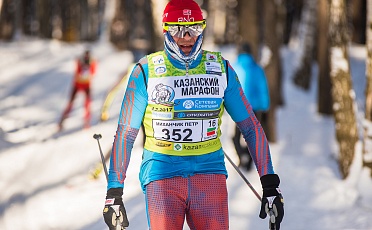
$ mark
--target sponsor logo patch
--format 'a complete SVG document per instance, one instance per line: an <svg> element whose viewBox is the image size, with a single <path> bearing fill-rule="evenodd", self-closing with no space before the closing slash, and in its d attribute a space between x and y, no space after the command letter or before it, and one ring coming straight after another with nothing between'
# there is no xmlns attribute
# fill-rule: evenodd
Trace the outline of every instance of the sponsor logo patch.
<svg viewBox="0 0 372 230"><path fill-rule="evenodd" d="M153 57L152 60L155 65L163 64L164 63L164 59L162 55L160 55Z"/></svg>
<svg viewBox="0 0 372 230"><path fill-rule="evenodd" d="M166 148L171 146L171 144L159 142L156 142L155 144L156 146Z"/></svg>
<svg viewBox="0 0 372 230"><path fill-rule="evenodd" d="M184 108L186 109L190 109L194 107L194 102L191 100L185 100L183 103Z"/></svg>
<svg viewBox="0 0 372 230"><path fill-rule="evenodd" d="M174 116L173 115L172 113L164 112L152 112L152 116L153 118L164 119L170 119Z"/></svg>
<svg viewBox="0 0 372 230"><path fill-rule="evenodd" d="M106 199L105 204L106 205L113 205L115 200L115 198L110 198L112 199Z"/></svg>
<svg viewBox="0 0 372 230"><path fill-rule="evenodd" d="M215 74L221 76L222 74L221 64L216 62L205 62L206 73L209 74Z"/></svg>
<svg viewBox="0 0 372 230"><path fill-rule="evenodd" d="M207 53L206 57L208 61L216 61L217 60L217 56L215 54Z"/></svg>
<svg viewBox="0 0 372 230"><path fill-rule="evenodd" d="M164 65L158 65L160 66L155 66L155 73L156 75L160 75L166 73L166 66Z"/></svg>
<svg viewBox="0 0 372 230"><path fill-rule="evenodd" d="M174 99L175 93L172 87L161 83L156 85L151 95L151 101L156 103L157 104L165 105L166 106L173 106L173 104L172 100Z"/></svg>
<svg viewBox="0 0 372 230"><path fill-rule="evenodd" d="M174 145L174 150L179 151L183 150L182 149L182 144L177 143L175 144Z"/></svg>
<svg viewBox="0 0 372 230"><path fill-rule="evenodd" d="M198 111L205 110L209 110L207 111L215 110L219 109L221 107L222 99L218 98L196 98L192 99L176 99L174 104L175 108L176 111L189 110L200 110Z"/></svg>

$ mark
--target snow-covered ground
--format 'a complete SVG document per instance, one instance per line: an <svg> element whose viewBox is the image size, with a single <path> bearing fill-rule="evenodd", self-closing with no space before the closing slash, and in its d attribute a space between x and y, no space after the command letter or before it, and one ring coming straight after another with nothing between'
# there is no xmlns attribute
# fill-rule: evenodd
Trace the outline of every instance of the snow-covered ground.
<svg viewBox="0 0 372 230"><path fill-rule="evenodd" d="M97 180L89 179L89 173L100 161L98 144L92 135L96 133L102 134L101 145L104 152L110 149L116 128L117 119L124 90L118 93L110 110L111 117L106 123L99 122L100 109L106 94L132 60L131 52L118 52L109 44L102 41L92 44L65 44L57 41L41 40L29 40L0 44L0 230L15 230L83 229L96 230L107 229L102 217L102 211L106 190L106 180L104 174ZM361 167L361 151L359 150L349 178L342 180L337 165L337 145L335 139L334 123L332 118L318 115L316 105L316 81L314 76L311 90L305 92L293 86L290 77L295 49L283 47L282 52L284 72L284 83L285 105L277 110L278 142L270 144L274 168L281 178L281 187L285 200L285 216L281 229L290 230L372 229L372 182L369 177L370 171ZM83 95L79 93L70 117L65 122L65 130L56 135L57 123L66 104L69 95L75 60L88 45L98 62L98 71L92 86L93 104L92 102L93 124L90 129L83 129ZM268 221L258 217L260 203L227 161L229 176L228 180L230 219L230 230L262 229L268 229ZM147 229L144 199L138 180L139 167L142 152L140 137L134 148L124 191L124 200L130 222L130 229L138 230ZM364 47L353 46L351 50L351 67L361 119L364 101L363 96L365 82L365 59L366 53ZM238 159L231 140L232 132L232 121L228 116L224 116L222 141L225 150L236 163ZM257 171L245 172L245 174L257 191L261 192ZM233 59L235 54L233 48L220 49L225 57Z"/></svg>

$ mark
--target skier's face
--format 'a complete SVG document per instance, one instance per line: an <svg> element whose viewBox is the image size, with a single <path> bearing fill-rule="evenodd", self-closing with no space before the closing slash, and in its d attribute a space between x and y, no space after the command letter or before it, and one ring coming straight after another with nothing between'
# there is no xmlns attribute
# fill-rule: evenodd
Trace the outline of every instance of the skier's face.
<svg viewBox="0 0 372 230"><path fill-rule="evenodd" d="M177 36L172 36L174 40L178 46L182 51L185 55L189 55L198 37L196 36L191 37L189 33L186 33L183 38L175 37Z"/></svg>

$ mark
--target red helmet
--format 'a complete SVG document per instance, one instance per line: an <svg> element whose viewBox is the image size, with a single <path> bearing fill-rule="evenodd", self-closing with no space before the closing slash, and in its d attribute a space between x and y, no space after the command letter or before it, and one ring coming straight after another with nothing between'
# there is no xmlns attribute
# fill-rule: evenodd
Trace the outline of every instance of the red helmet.
<svg viewBox="0 0 372 230"><path fill-rule="evenodd" d="M164 23L168 22L169 24L170 22L177 23L183 23L202 22L203 20L203 16L202 11L200 7L195 1L191 0L171 0L166 6L164 10L162 22Z"/></svg>

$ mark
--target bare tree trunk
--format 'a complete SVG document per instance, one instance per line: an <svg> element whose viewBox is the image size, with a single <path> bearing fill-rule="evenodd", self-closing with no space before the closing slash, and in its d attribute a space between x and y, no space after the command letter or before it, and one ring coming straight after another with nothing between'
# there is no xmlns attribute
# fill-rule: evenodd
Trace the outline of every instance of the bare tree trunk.
<svg viewBox="0 0 372 230"><path fill-rule="evenodd" d="M365 44L366 40L366 29L365 31L366 25L366 7L366 0L351 0L353 1L349 1L349 9L351 9L351 13L352 27L353 25L352 32L352 41L356 43L363 44Z"/></svg>
<svg viewBox="0 0 372 230"><path fill-rule="evenodd" d="M113 18L110 30L110 40L118 49L123 50L128 49L129 31L129 13L127 8L125 5L126 1L124 0L116 0L116 5L115 9L116 9L114 18Z"/></svg>
<svg viewBox="0 0 372 230"><path fill-rule="evenodd" d="M55 38L70 42L84 40L93 41L98 39L105 0L6 0L3 5L1 1L0 28L0 39L10 40L17 39L17 35L22 34L47 38Z"/></svg>
<svg viewBox="0 0 372 230"><path fill-rule="evenodd" d="M37 1L35 0L23 0L21 1L22 7L22 15L21 20L22 30L25 35L29 35L34 36L38 35L39 29L39 23L37 19L37 5L36 7Z"/></svg>
<svg viewBox="0 0 372 230"><path fill-rule="evenodd" d="M94 0L96 1L88 0L80 0L75 2L77 3L79 9L77 15L73 15L76 19L76 27L78 28L77 39L81 41L93 41L97 40L99 36L99 32L102 19L102 13L100 8L102 7L102 0Z"/></svg>
<svg viewBox="0 0 372 230"><path fill-rule="evenodd" d="M129 49L133 51L135 56L136 55L138 56L134 58L137 60L148 53L149 51L153 51L155 48L156 41L156 36L153 24L152 9L152 5L151 0L137 0L131 4L126 4L131 6L130 11L130 19L129 42Z"/></svg>
<svg viewBox="0 0 372 230"><path fill-rule="evenodd" d="M237 6L238 2L238 0L229 0L227 2L225 10L226 10L226 24L224 36L224 42L227 44L234 44L238 37L239 25L236 6Z"/></svg>
<svg viewBox="0 0 372 230"><path fill-rule="evenodd" d="M333 114L332 105L332 101L331 88L332 86L330 77L329 46L330 46L329 41L328 33L329 23L329 5L328 1L320 0L318 6L318 17L317 48L317 52L318 74L318 112L321 114L329 115Z"/></svg>
<svg viewBox="0 0 372 230"><path fill-rule="evenodd" d="M304 6L302 14L301 23L299 30L299 42L299 57L296 59L299 61L296 66L293 80L296 85L306 90L309 90L312 71L312 65L314 57L314 53L313 51L315 46L314 42L316 27L317 11L317 0L306 0Z"/></svg>
<svg viewBox="0 0 372 230"><path fill-rule="evenodd" d="M164 48L164 38L162 24L162 17L163 11L165 7L168 2L168 0L152 0L152 12L153 24L155 35L155 39L154 50L152 51L160 50ZM208 6L205 2L209 2L205 0L204 1L203 1L205 6L208 7ZM208 8L203 8L206 9Z"/></svg>
<svg viewBox="0 0 372 230"><path fill-rule="evenodd" d="M92 5L87 3L90 2L86 0L80 0L80 10L79 14L81 19L79 24L78 25L80 29L80 40L92 40L93 35L91 30L95 30L92 28L92 22L96 17L96 15L94 11L94 6L90 6ZM96 4L98 1L89 1L93 4Z"/></svg>
<svg viewBox="0 0 372 230"><path fill-rule="evenodd" d="M238 5L237 9L238 9L239 32L239 36L237 39L238 43L248 42L251 46L252 52L253 57L258 61L259 39L260 35L259 34L259 20L257 12L258 12L258 7L257 0L252 0L248 1L244 0L238 0Z"/></svg>
<svg viewBox="0 0 372 230"><path fill-rule="evenodd" d="M37 15L39 27L39 33L42 38L53 38L53 21L54 17L57 17L56 6L56 1L54 0L53 1L47 0L38 0L37 7Z"/></svg>
<svg viewBox="0 0 372 230"><path fill-rule="evenodd" d="M367 23L366 30L367 38L366 45L367 49L366 70L366 87L365 96L366 94L365 111L364 134L363 147L364 165L372 169L372 0L367 0ZM372 178L372 172L371 175Z"/></svg>
<svg viewBox="0 0 372 230"><path fill-rule="evenodd" d="M303 3L303 0L284 0L285 4L286 12L285 23L284 30L283 43L287 45L288 44L290 40L292 35L296 35L297 28L300 20L301 18L301 12Z"/></svg>
<svg viewBox="0 0 372 230"><path fill-rule="evenodd" d="M277 32L278 30L277 24L278 22L278 7L274 0L264 0L259 3L262 4L263 13L262 11L261 15L263 15L263 39L265 47L269 49L271 53L271 57L265 69L269 87L271 104L268 112L264 114L262 125L266 133L267 137L270 142L276 142L277 138L276 129L276 107L280 104L281 94L281 66L279 50L281 43Z"/></svg>
<svg viewBox="0 0 372 230"><path fill-rule="evenodd" d="M79 27L80 17L80 6L79 1L73 0L58 0L60 1L61 9L62 31L62 40L65 41L69 42L78 41L80 37Z"/></svg>
<svg viewBox="0 0 372 230"><path fill-rule="evenodd" d="M346 15L346 4L345 0L331 0L330 9L330 18L329 33L331 40L330 58L331 68L332 91L333 101L333 107L336 126L336 138L339 144L339 167L344 178L349 174L350 168L355 152L355 146L358 139L356 120L356 116L354 110L354 105L353 90L350 73L348 53L347 46L349 39Z"/></svg>
<svg viewBox="0 0 372 230"><path fill-rule="evenodd" d="M127 49L133 51L136 59L140 56L142 56L149 52L154 50L157 46L158 42L156 42L157 37L155 33L152 12L152 5L151 0L140 0L136 1L122 0L118 0L117 3L116 11L111 28L111 33L110 40L116 47L122 50Z"/></svg>
<svg viewBox="0 0 372 230"><path fill-rule="evenodd" d="M15 34L16 30L16 12L17 4L18 0L4 0L4 1L1 8L0 15L0 39L6 40L8 41L12 40Z"/></svg>
<svg viewBox="0 0 372 230"><path fill-rule="evenodd" d="M216 44L222 44L224 43L226 27L226 1L224 0L213 0L209 2L208 17L208 24L207 28L209 33L213 34L213 42Z"/></svg>

